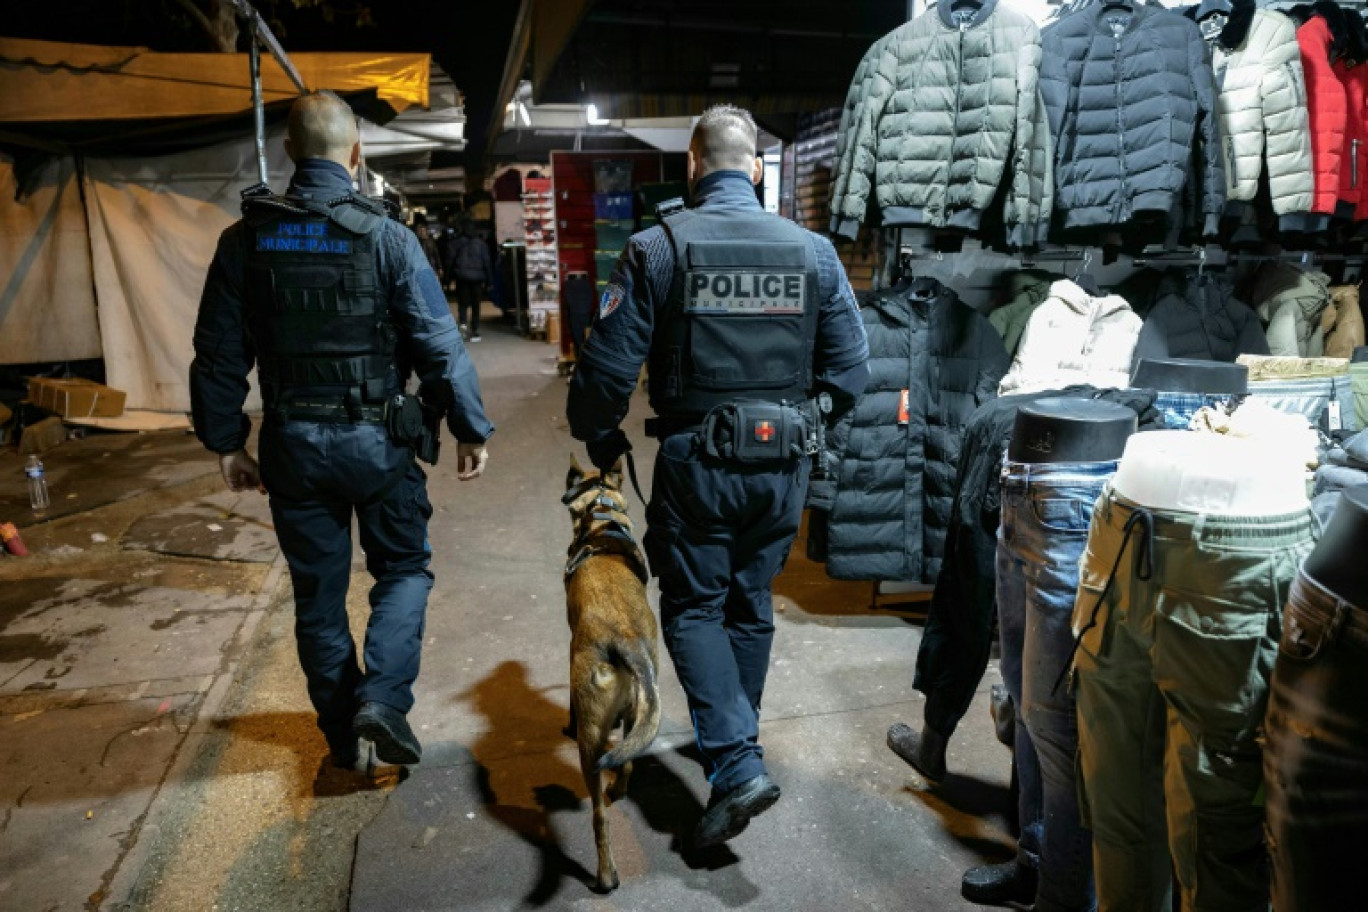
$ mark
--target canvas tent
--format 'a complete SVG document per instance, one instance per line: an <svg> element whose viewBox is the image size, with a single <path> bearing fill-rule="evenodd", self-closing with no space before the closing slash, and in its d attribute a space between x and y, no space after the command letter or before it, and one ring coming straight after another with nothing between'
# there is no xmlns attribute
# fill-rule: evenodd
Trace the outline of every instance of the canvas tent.
<svg viewBox="0 0 1368 912"><path fill-rule="evenodd" d="M144 49L87 46L0 38L0 365L104 357L108 384L126 390L128 408L186 412L192 333L200 291L220 232L238 216L241 190L257 181L246 54L157 54ZM310 87L337 90L370 121L383 124L405 108L428 105L429 57L421 54L292 54L291 59ZM281 68L267 56L262 63L263 95L268 102L268 173L272 187L282 190L291 171L282 146L283 116L296 92Z"/></svg>

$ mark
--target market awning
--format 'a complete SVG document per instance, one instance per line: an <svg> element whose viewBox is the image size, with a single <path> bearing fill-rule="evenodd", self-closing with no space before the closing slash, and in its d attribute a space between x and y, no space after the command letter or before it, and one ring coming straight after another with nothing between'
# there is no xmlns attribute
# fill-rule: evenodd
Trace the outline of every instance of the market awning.
<svg viewBox="0 0 1368 912"><path fill-rule="evenodd" d="M865 0L836 4L823 0L758 0L742 4L731 0L693 0L685 5L671 0L524 0L505 67L504 87L490 132L497 133L520 77L531 78L535 103L596 104L600 116L615 119L689 116L716 102L740 104L771 124L784 122L778 116L840 106L858 62L871 43L907 19L908 0Z"/></svg>
<svg viewBox="0 0 1368 912"><path fill-rule="evenodd" d="M235 113L251 107L247 54L199 53L161 53L138 47L107 47L0 37L0 124L202 117ZM290 58L311 89L325 88L344 93L374 89L378 99L398 113L412 106L427 107L429 87L429 55L415 53L291 53ZM262 56L263 97L267 103L294 98L299 92L270 54Z"/></svg>

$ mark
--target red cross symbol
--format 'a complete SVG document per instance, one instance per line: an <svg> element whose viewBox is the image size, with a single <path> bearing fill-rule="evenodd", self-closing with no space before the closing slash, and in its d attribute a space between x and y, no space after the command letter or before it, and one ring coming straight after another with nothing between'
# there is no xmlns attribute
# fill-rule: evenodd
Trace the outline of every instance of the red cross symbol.
<svg viewBox="0 0 1368 912"><path fill-rule="evenodd" d="M761 420L756 422L754 431L754 435L757 440L763 443L768 443L774 438L775 430L771 422L767 420Z"/></svg>

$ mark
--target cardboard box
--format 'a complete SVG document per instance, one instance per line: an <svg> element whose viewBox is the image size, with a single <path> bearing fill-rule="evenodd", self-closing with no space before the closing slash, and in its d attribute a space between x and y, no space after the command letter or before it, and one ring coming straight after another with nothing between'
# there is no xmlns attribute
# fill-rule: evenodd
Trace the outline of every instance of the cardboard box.
<svg viewBox="0 0 1368 912"><path fill-rule="evenodd" d="M77 378L69 379L32 378L29 385L30 401L41 408L66 418L75 417L119 417L124 413L126 393L91 381Z"/></svg>

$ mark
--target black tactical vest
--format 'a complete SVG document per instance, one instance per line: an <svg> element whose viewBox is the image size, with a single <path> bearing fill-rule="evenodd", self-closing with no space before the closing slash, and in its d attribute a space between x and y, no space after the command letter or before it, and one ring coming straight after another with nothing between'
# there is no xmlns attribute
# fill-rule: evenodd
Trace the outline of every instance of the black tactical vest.
<svg viewBox="0 0 1368 912"><path fill-rule="evenodd" d="M661 417L688 420L701 417L714 406L740 399L800 403L809 396L819 303L815 249L805 231L788 220L765 213L711 213L695 210L665 218L663 224L674 248L675 268L665 317L655 332L649 364L650 402Z"/></svg>
<svg viewBox="0 0 1368 912"><path fill-rule="evenodd" d="M375 244L386 214L379 205L361 197L349 197L330 205L305 197L251 197L243 202L244 221L250 229L246 288L248 327L257 355L258 371L267 408L288 409L295 392L307 388L309 403L322 408L350 405L354 415L361 403L379 403L398 382L395 354L396 335L379 282Z"/></svg>

